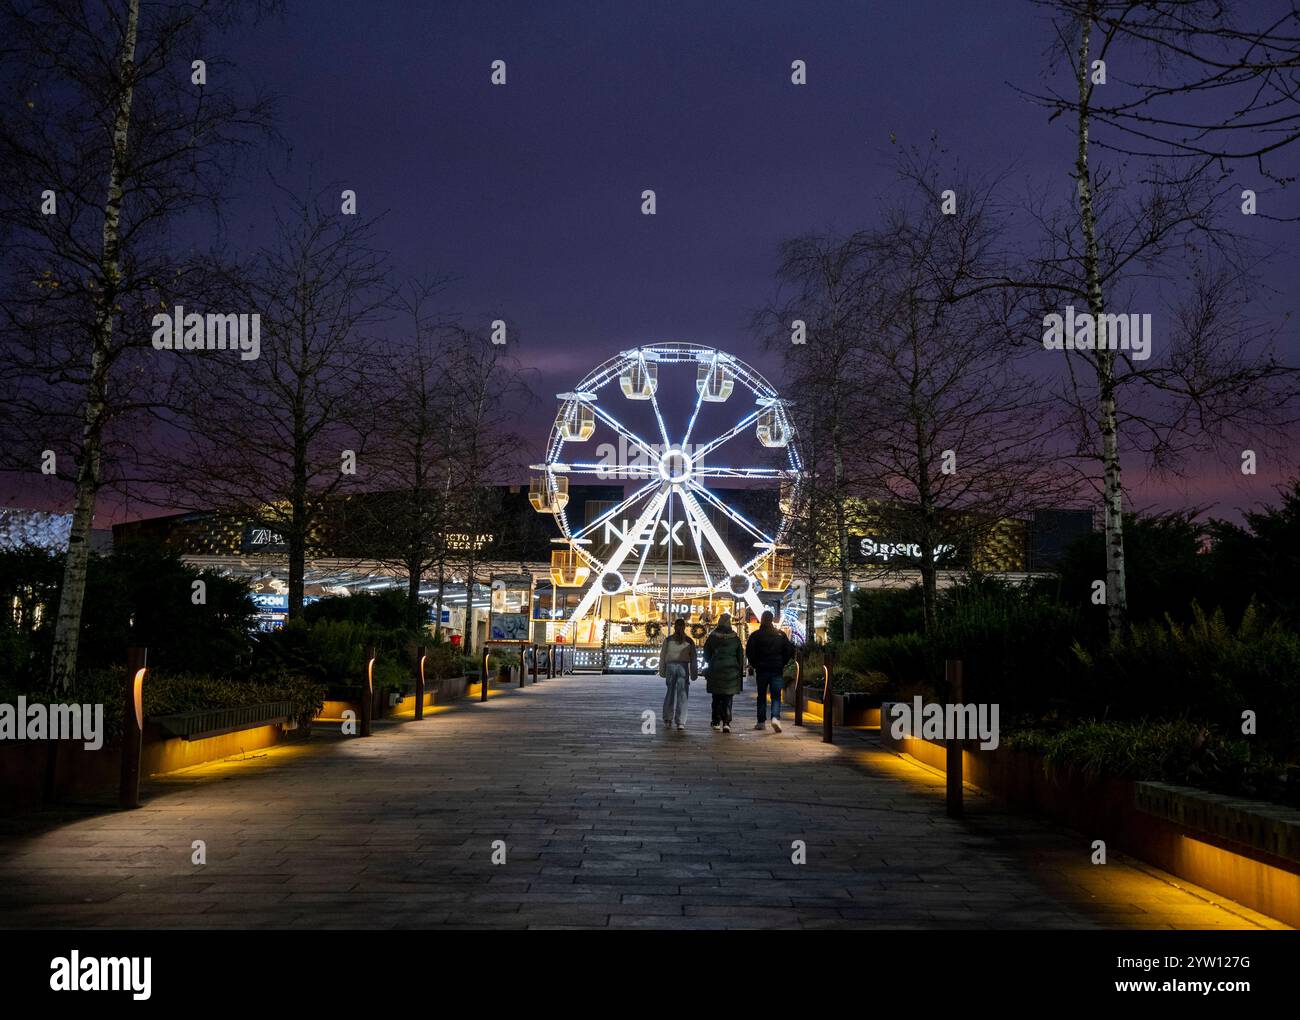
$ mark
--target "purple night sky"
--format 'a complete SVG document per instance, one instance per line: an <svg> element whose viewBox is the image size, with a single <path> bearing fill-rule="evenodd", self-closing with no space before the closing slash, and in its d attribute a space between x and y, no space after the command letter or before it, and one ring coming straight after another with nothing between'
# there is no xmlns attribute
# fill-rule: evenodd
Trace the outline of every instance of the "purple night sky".
<svg viewBox="0 0 1300 1020"><path fill-rule="evenodd" d="M1026 0L888 0L879 3L748 0L741 2L382 2L291 2L284 17L232 35L223 54L261 86L282 96L277 125L294 150L276 176L295 191L327 184L356 189L362 216L384 215L378 234L401 274L452 274L446 305L467 321L506 318L520 328L519 356L536 371L540 404L527 428L540 449L559 392L618 349L656 340L682 339L721 347L771 372L777 363L748 332L750 313L773 295L778 243L800 232L868 227L892 182L893 132L899 144L926 145L934 132L954 157L975 171L1008 172L1009 200L1030 190L1069 196L1070 130L1021 98L1010 85L1039 85L1052 35L1044 14ZM1264 465L1255 479L1208 463L1182 481L1143 480L1140 465L1129 469L1135 506L1211 504L1221 516L1270 498L1279 474ZM258 236L270 219L261 201L271 192L264 173L251 170L224 212L227 238L237 248ZM1274 287L1292 289L1261 304L1259 313L1279 322L1294 303L1294 260L1278 260ZM1295 228L1257 221L1258 237L1277 246ZM488 67L495 58L508 62L509 85L492 87ZM158 513L140 506L110 508L107 494L100 517ZM790 62L807 61L808 86L790 85ZM640 215L640 193L657 191L657 216ZM1291 327L1283 353L1295 358L1297 340Z"/></svg>

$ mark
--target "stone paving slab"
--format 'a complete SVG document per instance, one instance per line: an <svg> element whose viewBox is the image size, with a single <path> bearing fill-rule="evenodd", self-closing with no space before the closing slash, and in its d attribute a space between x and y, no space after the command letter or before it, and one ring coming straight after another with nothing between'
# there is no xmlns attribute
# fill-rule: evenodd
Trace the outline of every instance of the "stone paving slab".
<svg viewBox="0 0 1300 1020"><path fill-rule="evenodd" d="M862 732L840 732L841 747L820 743L820 730L752 731L753 692L737 698L736 731L724 736L707 728L707 697L696 687L687 732L642 733L642 711L659 711L664 686L657 677L564 677L436 715L420 723L377 724L374 738L353 741L327 736L173 774L149 783L141 810L46 816L0 838L0 925L9 928L811 928L1059 928L1280 927L1278 923L1116 855L1104 868L1090 865L1087 841L1034 820L1000 813L987 798L975 798L964 822L943 815L943 777L885 751ZM191 864L192 841L206 841L208 864ZM806 846L806 864L792 863L794 841ZM504 841L505 864L491 861L496 840Z"/></svg>

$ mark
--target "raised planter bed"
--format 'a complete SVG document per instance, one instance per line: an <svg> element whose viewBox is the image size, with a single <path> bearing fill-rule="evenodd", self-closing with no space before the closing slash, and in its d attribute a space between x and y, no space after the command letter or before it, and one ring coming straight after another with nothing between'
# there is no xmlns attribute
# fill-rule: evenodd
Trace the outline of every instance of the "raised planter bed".
<svg viewBox="0 0 1300 1020"><path fill-rule="evenodd" d="M247 706L195 711L162 716L150 717L147 721L155 726L162 737L175 737L190 741L213 737L259 725L286 725L293 729L297 723L293 702L269 702Z"/></svg>
<svg viewBox="0 0 1300 1020"><path fill-rule="evenodd" d="M864 693L851 692L843 694L832 694L832 721L835 726L858 727L875 727L881 724L881 707L878 698ZM822 713L822 689L804 689L804 711L820 718ZM794 684L788 682L783 689L782 696L783 704L794 705Z"/></svg>
<svg viewBox="0 0 1300 1020"><path fill-rule="evenodd" d="M442 678L427 678L425 686L425 707L427 708L457 700L465 695L470 678L464 676ZM414 712L416 696L412 693L405 696L390 710L392 715L403 715Z"/></svg>
<svg viewBox="0 0 1300 1020"><path fill-rule="evenodd" d="M1015 808L1039 812L1084 835L1086 840L1103 839L1108 845L1293 926L1300 927L1300 812L1278 805L1229 797L1191 788L1108 777L1090 779L1073 772L1046 773L1041 756L1005 747L981 751L973 741L967 741L962 755L964 781L995 796ZM940 771L946 770L946 748L942 743L908 736L892 738L887 702L882 708L881 743L889 749L909 755Z"/></svg>
<svg viewBox="0 0 1300 1020"><path fill-rule="evenodd" d="M146 718L141 749L141 774L147 777L279 744L299 725L291 702L272 702ZM88 751L77 741L29 741L0 747L0 808L13 810L66 799L100 796L116 788L120 777L121 746L107 745L96 751Z"/></svg>
<svg viewBox="0 0 1300 1020"><path fill-rule="evenodd" d="M865 693L850 692L841 694L833 694L833 713L832 720L835 726L856 726L871 727L880 725L881 711L879 698Z"/></svg>

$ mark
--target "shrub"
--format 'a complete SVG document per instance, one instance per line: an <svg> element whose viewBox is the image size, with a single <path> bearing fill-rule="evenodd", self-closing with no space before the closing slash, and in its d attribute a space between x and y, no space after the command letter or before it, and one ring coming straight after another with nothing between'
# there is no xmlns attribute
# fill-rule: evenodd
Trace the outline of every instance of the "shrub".
<svg viewBox="0 0 1300 1020"><path fill-rule="evenodd" d="M1181 512L1158 515L1125 515L1123 520L1128 614L1131 621L1144 622L1170 613L1177 619L1187 619L1192 601L1215 591L1208 557L1202 554L1205 527L1196 521L1196 513ZM1105 607L1091 604L1091 589L1106 563L1103 533L1093 532L1070 544L1059 565L1062 601L1083 608L1085 615L1081 623L1088 628L1089 640L1105 636Z"/></svg>
<svg viewBox="0 0 1300 1020"><path fill-rule="evenodd" d="M1004 717L1049 715L1067 708L1071 697L1071 677L1079 662L1074 654L1079 618L1077 610L1051 601L1029 598L1019 591L1012 590L986 596L954 597L945 605L930 643L930 677L938 683L945 658L961 659L963 666L963 700L1001 704Z"/></svg>
<svg viewBox="0 0 1300 1020"><path fill-rule="evenodd" d="M403 629L388 629L348 620L322 619L312 624L302 621L290 621L281 629L255 636L251 675L264 680L284 672L305 675L325 684L359 684L364 676L369 648L374 647L377 653L374 677L375 687L386 686L406 689L412 682L415 636Z"/></svg>
<svg viewBox="0 0 1300 1020"><path fill-rule="evenodd" d="M1208 614L1193 602L1191 622L1184 626L1172 621L1134 626L1123 642L1092 653L1081 647L1075 650L1087 684L1080 692L1084 712L1123 718L1186 716L1227 732L1240 732L1243 711L1253 711L1259 723L1258 735L1252 738L1282 761L1295 761L1300 748L1300 637L1276 623L1264 624L1251 606L1235 630L1228 625L1221 609Z"/></svg>
<svg viewBox="0 0 1300 1020"><path fill-rule="evenodd" d="M462 656L450 643L440 642L426 647L426 678L433 679L461 676L469 671L469 664L473 662L472 657ZM477 669L477 663L472 668Z"/></svg>
<svg viewBox="0 0 1300 1020"><path fill-rule="evenodd" d="M367 625L380 630L398 630L407 628L407 595L404 589L392 588L376 592L363 591L340 596L328 596L304 606L303 618L309 625L321 621L344 621Z"/></svg>
<svg viewBox="0 0 1300 1020"><path fill-rule="evenodd" d="M853 593L852 639L883 637L920 631L924 625L923 590L918 584L905 589L886 589L856 588ZM840 614L836 613L828 617L827 632L838 636L841 632Z"/></svg>
<svg viewBox="0 0 1300 1020"><path fill-rule="evenodd" d="M1043 755L1045 771L1076 772L1090 779L1103 776L1186 785L1233 795L1283 801L1287 796L1284 767L1267 754L1254 749L1245 739L1228 740L1202 725L1187 719L1155 721L1088 720L1054 733L1039 729L1008 733L1006 746Z"/></svg>
<svg viewBox="0 0 1300 1020"><path fill-rule="evenodd" d="M147 646L153 668L181 672L234 673L247 665L255 610L245 582L189 566L174 552L156 545L138 543L119 547L108 557L92 556L88 568L79 642L79 663L84 670L122 667L128 645ZM17 610L0 624L0 666L26 682L41 683L46 675L61 583L63 555L30 549L0 550L0 598ZM194 604L194 581L204 583L204 603Z"/></svg>

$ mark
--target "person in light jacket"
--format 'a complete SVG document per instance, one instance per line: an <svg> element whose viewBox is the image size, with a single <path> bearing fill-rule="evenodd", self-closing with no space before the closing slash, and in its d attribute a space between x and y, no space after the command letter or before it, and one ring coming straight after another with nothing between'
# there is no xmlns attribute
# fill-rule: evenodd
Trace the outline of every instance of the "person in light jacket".
<svg viewBox="0 0 1300 1020"><path fill-rule="evenodd" d="M706 640L703 651L707 681L707 689L712 696L712 730L731 733L732 699L742 689L744 668L743 648L739 637L732 628L730 615L725 613L720 616L716 627Z"/></svg>
<svg viewBox="0 0 1300 1020"><path fill-rule="evenodd" d="M673 632L662 642L659 659L659 675L665 679L667 688L663 709L663 721L666 728L676 727L677 731L683 731L686 723L690 681L696 679L696 644L686 633L686 619L679 618L674 621Z"/></svg>

